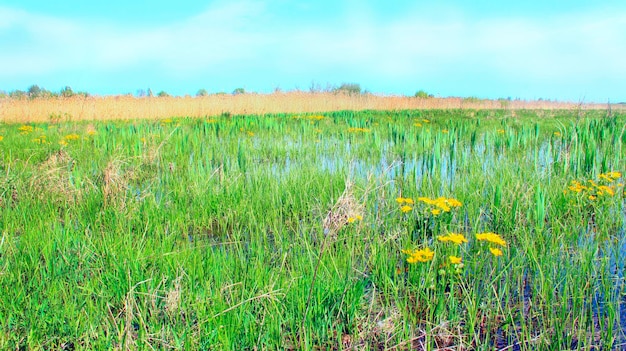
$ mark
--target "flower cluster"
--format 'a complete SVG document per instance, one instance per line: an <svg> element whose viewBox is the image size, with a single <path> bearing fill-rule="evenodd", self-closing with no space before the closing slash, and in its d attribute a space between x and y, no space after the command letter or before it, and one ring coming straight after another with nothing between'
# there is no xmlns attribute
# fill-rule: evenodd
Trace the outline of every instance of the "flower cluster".
<svg viewBox="0 0 626 351"><path fill-rule="evenodd" d="M20 131L20 134L28 134L34 131L34 127L29 125L24 125L20 127L19 126L18 131Z"/></svg>
<svg viewBox="0 0 626 351"><path fill-rule="evenodd" d="M622 187L624 183L616 183L617 180L621 178L622 174L619 172L614 171L612 172L603 173L599 175L597 180L590 179L583 183L576 180L572 180L567 188L564 192L565 193L569 191L577 194L581 194L589 200L596 200L600 196L611 196L615 195L617 187Z"/></svg>
<svg viewBox="0 0 626 351"><path fill-rule="evenodd" d="M423 249L412 249L402 250L402 253L408 255L407 262L412 264L420 262L427 262L433 259L435 253L429 248L427 247Z"/></svg>
<svg viewBox="0 0 626 351"><path fill-rule="evenodd" d="M459 245L463 243L467 243L468 241L464 236L463 234L454 233L450 233L445 235L436 237L438 238L436 239L441 242L450 242Z"/></svg>
<svg viewBox="0 0 626 351"><path fill-rule="evenodd" d="M498 234L491 232L482 233L476 234L476 239L479 241L483 241L503 247L507 245L506 241ZM502 250L497 247L490 246L489 251L495 256L502 256L503 254Z"/></svg>
<svg viewBox="0 0 626 351"><path fill-rule="evenodd" d="M348 217L347 222L349 223L353 223L357 221L362 221L363 217L362 216L357 214L358 215Z"/></svg>
<svg viewBox="0 0 626 351"><path fill-rule="evenodd" d="M347 131L350 133L365 133L370 132L370 129L366 128L351 127L350 129L349 127Z"/></svg>
<svg viewBox="0 0 626 351"><path fill-rule="evenodd" d="M435 217L443 212L450 212L452 208L457 207L461 207L462 203L456 199L452 198L439 197L435 199L431 199L427 197L421 197L417 200L431 206L430 211Z"/></svg>
<svg viewBox="0 0 626 351"><path fill-rule="evenodd" d="M413 199L409 198L398 197L397 199L396 197L396 201L400 207L400 211L403 213L407 213L411 211L412 211L414 203Z"/></svg>
<svg viewBox="0 0 626 351"><path fill-rule="evenodd" d="M500 235L492 232L484 232L475 235L475 239L480 242L485 242L490 243L489 250L493 256L497 257L503 255L502 247L506 247L507 243ZM412 249L402 250L402 253L408 255L406 262L412 264L422 262L426 262L432 260L434 256L434 251L427 247L423 249ZM459 246L465 243L468 243L468 239L462 234L458 233L449 233L447 234L437 236L437 241L443 243L451 243ZM462 264L462 258L452 253L448 258L449 264L456 265ZM451 252L447 250L449 254Z"/></svg>

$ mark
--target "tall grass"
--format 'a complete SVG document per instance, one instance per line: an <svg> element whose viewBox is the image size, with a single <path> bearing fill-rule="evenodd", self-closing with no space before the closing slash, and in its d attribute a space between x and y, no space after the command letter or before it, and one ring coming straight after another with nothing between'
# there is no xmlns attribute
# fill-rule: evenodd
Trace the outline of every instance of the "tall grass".
<svg viewBox="0 0 626 351"><path fill-rule="evenodd" d="M315 113L325 111L337 111L432 109L500 109L509 111L515 116L514 110L525 109L541 109L545 110L566 109L578 110L597 109L606 109L606 104L580 104L563 102L506 100L488 100L453 98L420 98L397 96L381 96L369 94L355 95L328 93L289 92L268 94L242 94L234 95L218 94L201 97L149 97L137 98L130 96L84 97L83 96L28 99L0 99L0 122L9 122L18 123L124 119L128 120L179 117L199 117L218 116L224 114L238 115L245 114L291 113ZM613 108L618 108L622 105L617 105Z"/></svg>
<svg viewBox="0 0 626 351"><path fill-rule="evenodd" d="M601 111L554 111L549 119L535 111L519 110L515 118L503 110L441 110L433 111L328 112L321 116L303 113L150 120L0 124L0 349L183 349L187 350L450 349L618 349L626 342L623 281L626 222L623 176L612 173L626 170L625 115L618 113L607 119ZM428 247L435 255L424 262L408 263L405 252ZM445 211L419 197L457 199L462 205ZM476 233L497 232L507 243L503 246L477 240ZM449 233L462 234L468 241L459 245L437 239ZM461 263L451 263L449 256L461 258ZM496 257L489 248L503 251Z"/></svg>

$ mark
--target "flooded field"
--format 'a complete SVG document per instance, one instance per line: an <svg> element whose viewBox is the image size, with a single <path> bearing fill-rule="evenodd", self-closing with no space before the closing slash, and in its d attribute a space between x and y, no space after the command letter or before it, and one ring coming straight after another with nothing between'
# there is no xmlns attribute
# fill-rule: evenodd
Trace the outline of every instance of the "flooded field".
<svg viewBox="0 0 626 351"><path fill-rule="evenodd" d="M626 290L624 284L626 248L626 214L623 173L626 169L626 114L601 111L431 110L427 111L359 112L163 119L159 120L0 124L0 349L85 349L286 350L433 350L620 350L626 348Z"/></svg>

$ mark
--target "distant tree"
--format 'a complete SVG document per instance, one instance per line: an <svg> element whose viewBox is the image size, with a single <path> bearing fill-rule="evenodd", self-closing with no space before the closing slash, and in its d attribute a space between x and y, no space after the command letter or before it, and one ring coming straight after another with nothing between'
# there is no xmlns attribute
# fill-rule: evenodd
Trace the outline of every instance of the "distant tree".
<svg viewBox="0 0 626 351"><path fill-rule="evenodd" d="M232 92L232 96L233 95L245 94L246 93L244 88L237 88Z"/></svg>
<svg viewBox="0 0 626 351"><path fill-rule="evenodd" d="M359 84L355 83L343 83L338 87L333 90L333 92L338 93L342 93L350 95L357 95L361 94L361 88Z"/></svg>
<svg viewBox="0 0 626 351"><path fill-rule="evenodd" d="M428 94L427 92L423 90L418 90L420 91L416 92L414 96L418 98L424 98L422 99L429 98L435 97L431 94Z"/></svg>
<svg viewBox="0 0 626 351"><path fill-rule="evenodd" d="M209 95L207 90L203 88L201 90L200 88L196 94L197 98L198 97L208 96Z"/></svg>
<svg viewBox="0 0 626 351"><path fill-rule="evenodd" d="M62 89L61 88L60 95L63 97L71 97L75 95L75 94L70 86L67 86Z"/></svg>
<svg viewBox="0 0 626 351"><path fill-rule="evenodd" d="M31 99L40 97L42 94L42 89L37 85L31 85L27 90L28 95Z"/></svg>
<svg viewBox="0 0 626 351"><path fill-rule="evenodd" d="M163 91L161 91L156 95L159 97L168 97L170 96L167 92Z"/></svg>
<svg viewBox="0 0 626 351"><path fill-rule="evenodd" d="M146 95L146 91L142 89L138 89L136 93L136 96L139 97L145 97Z"/></svg>
<svg viewBox="0 0 626 351"><path fill-rule="evenodd" d="M14 90L10 92L9 93L9 97L16 99L20 99L24 98L28 96L28 93L24 91L20 90Z"/></svg>
<svg viewBox="0 0 626 351"><path fill-rule="evenodd" d="M148 88L146 93L147 95L147 97L153 97L154 95L151 89L149 88Z"/></svg>

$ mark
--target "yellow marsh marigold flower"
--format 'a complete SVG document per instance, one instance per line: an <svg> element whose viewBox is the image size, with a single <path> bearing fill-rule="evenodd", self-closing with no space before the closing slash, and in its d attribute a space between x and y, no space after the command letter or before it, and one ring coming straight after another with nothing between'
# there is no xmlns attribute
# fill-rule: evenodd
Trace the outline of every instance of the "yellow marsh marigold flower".
<svg viewBox="0 0 626 351"><path fill-rule="evenodd" d="M606 193L612 196L613 194L614 196L614 192L612 188L608 186L606 186L602 185L604 186L599 186L598 189L600 191L600 195L602 193Z"/></svg>
<svg viewBox="0 0 626 351"><path fill-rule="evenodd" d="M68 141L72 140L76 140L80 139L80 136L77 134L69 134L64 137L64 139Z"/></svg>
<svg viewBox="0 0 626 351"><path fill-rule="evenodd" d="M360 221L364 218L360 215L357 215L353 217L349 217L347 221L349 222L347 223L353 223L357 221Z"/></svg>
<svg viewBox="0 0 626 351"><path fill-rule="evenodd" d="M402 250L403 253L408 255L407 262L412 264L420 262L427 262L433 259L435 253L429 248L427 247L423 249Z"/></svg>
<svg viewBox="0 0 626 351"><path fill-rule="evenodd" d="M451 264L460 264L462 262L462 258L460 257L453 256L449 256L449 260Z"/></svg>
<svg viewBox="0 0 626 351"><path fill-rule="evenodd" d="M439 209L433 209L430 211L432 215L436 216L440 214L441 214L441 210Z"/></svg>
<svg viewBox="0 0 626 351"><path fill-rule="evenodd" d="M462 203L456 199L452 198L448 198L447 200L447 204L451 207L462 207Z"/></svg>
<svg viewBox="0 0 626 351"><path fill-rule="evenodd" d="M506 246L506 241L498 234L491 232L488 232L484 233L476 234L476 239L479 241L485 241L502 246Z"/></svg>
<svg viewBox="0 0 626 351"><path fill-rule="evenodd" d="M579 193L582 191L584 191L590 189L583 185L579 182L575 180L573 180L568 188L570 190L574 192Z"/></svg>
<svg viewBox="0 0 626 351"><path fill-rule="evenodd" d="M5 138L3 136L0 136L0 141L1 141Z"/></svg>
<svg viewBox="0 0 626 351"><path fill-rule="evenodd" d="M490 247L489 249L492 254L497 257L500 256L504 255L503 254L502 250L498 248L492 248Z"/></svg>
<svg viewBox="0 0 626 351"><path fill-rule="evenodd" d="M57 143L59 143L59 145L63 146L67 146L68 144L69 143L65 140L61 140Z"/></svg>
<svg viewBox="0 0 626 351"><path fill-rule="evenodd" d="M623 175L619 172L612 171L614 172L610 172L604 173L599 175L599 178L605 180L609 182L613 182L615 180L621 177Z"/></svg>
<svg viewBox="0 0 626 351"><path fill-rule="evenodd" d="M404 213L410 212L413 208L411 206L405 205L401 207L400 206L400 210Z"/></svg>
<svg viewBox="0 0 626 351"><path fill-rule="evenodd" d="M468 242L468 241L464 236L463 234L455 233L449 233L447 234L442 236L438 236L437 239L438 240L442 242L451 242L457 244L461 245L460 244Z"/></svg>
<svg viewBox="0 0 626 351"><path fill-rule="evenodd" d="M397 199L396 197L396 202L401 205L404 204L413 205L414 203L413 199L409 198L398 197Z"/></svg>
<svg viewBox="0 0 626 351"><path fill-rule="evenodd" d="M29 125L24 125L18 128L18 130L24 134L26 134L32 132L34 129L34 127Z"/></svg>

